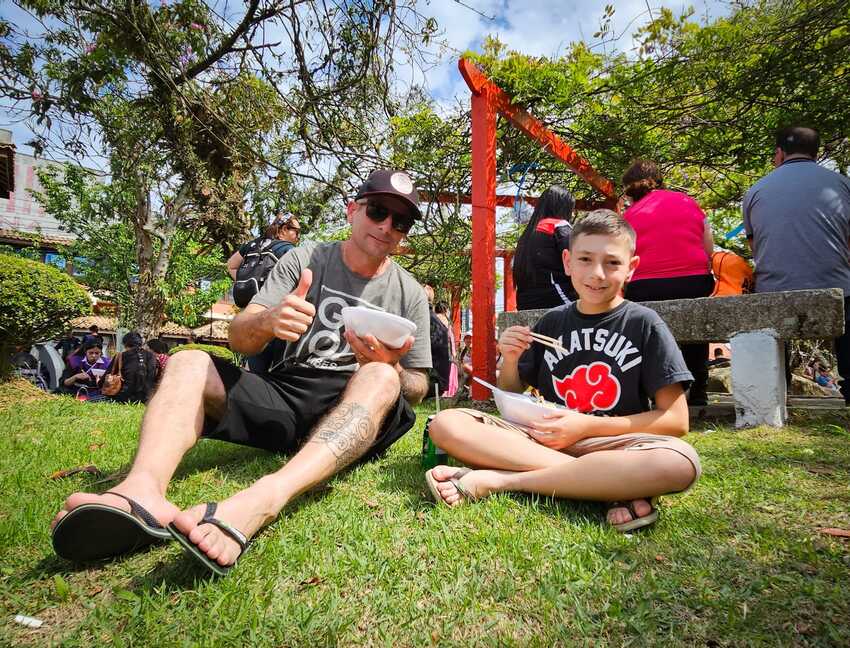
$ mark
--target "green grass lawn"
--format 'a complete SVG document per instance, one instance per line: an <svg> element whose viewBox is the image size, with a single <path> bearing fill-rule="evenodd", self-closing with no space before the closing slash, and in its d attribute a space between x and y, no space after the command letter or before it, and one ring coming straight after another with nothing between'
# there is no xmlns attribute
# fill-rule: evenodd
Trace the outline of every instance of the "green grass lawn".
<svg viewBox="0 0 850 648"><path fill-rule="evenodd" d="M224 579L210 578L173 543L109 563L82 568L58 559L51 550L47 524L68 492L83 489L107 490L111 484L86 473L51 481L54 471L92 463L107 474L123 470L133 455L141 406L86 405L65 397L25 402L13 396L0 399L0 645L232 645L236 646L409 645L541 645L636 646L850 645L850 541L819 533L821 527L850 528L850 438L844 414L823 419L795 418L793 427L739 432L723 427L701 427L688 436L702 456L704 476L687 495L665 498L660 522L646 532L625 537L605 527L602 506L507 495L453 510L430 503L419 465L421 430L427 410L421 410L417 426L381 460L356 468L285 510L279 521L261 533L236 569ZM280 465L280 456L212 441L197 445L178 472L169 495L181 507L226 496ZM14 614L26 614L46 621L38 631L12 622Z"/></svg>

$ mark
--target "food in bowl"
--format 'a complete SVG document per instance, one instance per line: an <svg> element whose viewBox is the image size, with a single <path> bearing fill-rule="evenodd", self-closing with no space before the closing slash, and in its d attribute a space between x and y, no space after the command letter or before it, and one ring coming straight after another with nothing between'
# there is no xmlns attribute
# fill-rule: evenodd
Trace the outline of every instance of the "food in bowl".
<svg viewBox="0 0 850 648"><path fill-rule="evenodd" d="M401 316L367 307L357 306L342 308L341 315L346 328L360 337L371 335L389 347L396 348L403 346L408 337L414 334L417 328L415 323Z"/></svg>
<svg viewBox="0 0 850 648"><path fill-rule="evenodd" d="M540 402L537 398L530 395L507 392L499 389L493 389L494 399L501 415L504 419L521 425L530 425L534 421L541 419L555 411L568 409L555 403L547 401Z"/></svg>
<svg viewBox="0 0 850 648"><path fill-rule="evenodd" d="M535 389L532 394L520 394L502 390L475 376L473 379L491 390L500 414L505 420L522 425L530 426L533 421L538 420L558 410L566 410L566 407L544 400Z"/></svg>

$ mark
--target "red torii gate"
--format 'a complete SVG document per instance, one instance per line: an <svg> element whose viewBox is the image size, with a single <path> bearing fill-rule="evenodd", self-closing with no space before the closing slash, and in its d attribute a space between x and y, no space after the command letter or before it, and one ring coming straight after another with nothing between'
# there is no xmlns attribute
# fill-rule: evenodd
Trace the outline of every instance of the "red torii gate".
<svg viewBox="0 0 850 648"><path fill-rule="evenodd" d="M613 183L600 174L580 155L526 111L512 103L509 96L470 61L461 57L458 67L471 92L472 196L459 199L472 205L472 269L473 365L474 373L495 384L496 365L495 312L495 205L513 206L513 198L496 195L496 118L499 113L528 136L539 143L550 155L563 162L579 176L608 198L599 204L577 204L577 209L587 210L598 207L614 208L616 204L616 191ZM488 398L488 390L474 381L471 394L476 401ZM507 300L510 271L510 258L505 258L506 310L515 310L515 299L511 309ZM455 202L459 198L446 195L446 202Z"/></svg>

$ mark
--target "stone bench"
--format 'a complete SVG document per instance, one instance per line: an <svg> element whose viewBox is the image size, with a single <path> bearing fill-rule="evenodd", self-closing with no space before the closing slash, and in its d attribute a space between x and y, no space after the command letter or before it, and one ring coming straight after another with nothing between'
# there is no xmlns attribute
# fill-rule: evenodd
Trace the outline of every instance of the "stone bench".
<svg viewBox="0 0 850 648"><path fill-rule="evenodd" d="M841 335L844 328L843 292L839 289L818 289L710 298L687 299L642 303L657 312L666 323L679 343L729 341L732 349L732 390L735 403L736 428L765 424L781 428L787 420L784 346L787 339L830 339ZM514 325L532 326L546 311L541 310L500 313L498 320L499 331Z"/></svg>

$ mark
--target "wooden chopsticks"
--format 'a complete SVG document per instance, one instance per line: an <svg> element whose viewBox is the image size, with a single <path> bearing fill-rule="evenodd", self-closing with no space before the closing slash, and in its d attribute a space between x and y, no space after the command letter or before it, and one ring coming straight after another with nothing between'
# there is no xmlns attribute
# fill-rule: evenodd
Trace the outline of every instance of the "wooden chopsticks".
<svg viewBox="0 0 850 648"><path fill-rule="evenodd" d="M532 331L530 335L533 341L556 350L562 353L568 354L569 352L562 346L558 340Z"/></svg>

